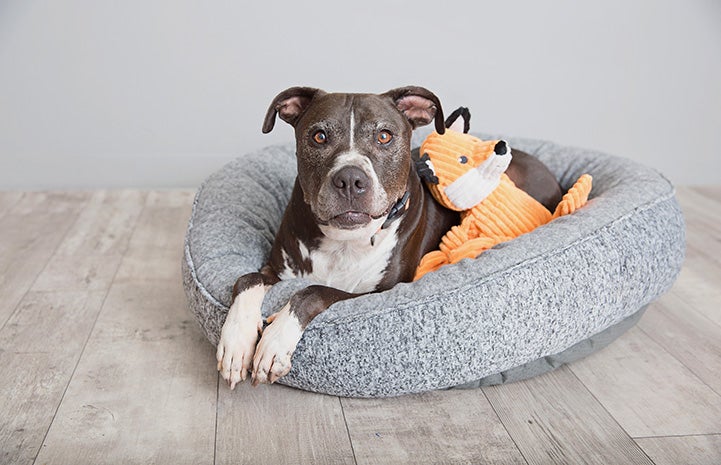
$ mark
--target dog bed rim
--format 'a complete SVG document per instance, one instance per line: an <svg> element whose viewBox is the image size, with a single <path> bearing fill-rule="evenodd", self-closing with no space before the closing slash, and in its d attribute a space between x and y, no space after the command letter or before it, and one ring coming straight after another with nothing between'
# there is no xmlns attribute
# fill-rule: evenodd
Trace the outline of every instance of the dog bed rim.
<svg viewBox="0 0 721 465"><path fill-rule="evenodd" d="M449 294L462 293L468 289L500 278L518 268L542 260L576 246L594 238L598 232L612 227L643 211L647 210L667 201L674 199L676 190L668 180L662 176L670 188L664 196L636 207L628 212L592 231L571 243L560 247L551 249L541 254L535 255L513 265L496 271L483 277L480 281L473 281L459 282L455 286L445 288L441 291L428 295L421 300L406 299L402 302L395 304L390 311L404 311L423 302L435 302ZM187 264L195 285L200 291L202 295L216 306L225 311L229 311L229 306L227 306L214 297L197 277L189 241L199 197L205 185L204 181L198 190L195 197L185 239L184 250L184 260ZM374 317L379 313L388 312L388 308L383 307L375 310L353 315L324 320L317 322L326 325L338 325L356 321L366 320ZM313 330L320 326L314 319L305 331Z"/></svg>

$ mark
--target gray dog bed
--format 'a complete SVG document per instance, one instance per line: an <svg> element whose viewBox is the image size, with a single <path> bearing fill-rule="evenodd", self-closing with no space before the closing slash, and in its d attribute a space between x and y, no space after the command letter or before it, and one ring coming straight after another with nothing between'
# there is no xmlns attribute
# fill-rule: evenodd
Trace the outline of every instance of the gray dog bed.
<svg viewBox="0 0 721 465"><path fill-rule="evenodd" d="M544 161L566 189L583 173L591 173L594 184L589 204L580 210L482 254L478 259L464 261L429 274L415 283L400 283L390 290L337 303L311 322L293 354L291 372L278 382L306 390L344 396L381 397L453 387L470 387L515 381L539 374L587 355L607 345L634 324L651 301L671 288L684 258L685 226L671 184L655 171L630 161L588 150L569 148L538 140L506 138L512 146L534 155ZM233 161L205 180L197 194L187 233L183 264L184 285L191 309L212 344L216 345L230 303L232 286L237 278L264 265L292 188L296 166L293 144L266 148ZM308 283L298 281L284 281L273 287L264 304L264 316L281 307L295 291Z"/></svg>

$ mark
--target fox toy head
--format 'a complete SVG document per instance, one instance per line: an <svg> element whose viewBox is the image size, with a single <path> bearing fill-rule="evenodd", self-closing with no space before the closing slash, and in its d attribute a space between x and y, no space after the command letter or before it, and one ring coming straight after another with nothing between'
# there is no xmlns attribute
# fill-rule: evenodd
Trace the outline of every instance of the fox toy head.
<svg viewBox="0 0 721 465"><path fill-rule="evenodd" d="M458 211L468 210L484 199L499 184L501 175L511 161L511 152L504 140L485 141L468 134L470 114L467 108L459 108L451 114L445 123L447 129L443 135L433 132L423 142L420 149L420 158L416 161L419 174L426 183L436 200L447 208Z"/></svg>

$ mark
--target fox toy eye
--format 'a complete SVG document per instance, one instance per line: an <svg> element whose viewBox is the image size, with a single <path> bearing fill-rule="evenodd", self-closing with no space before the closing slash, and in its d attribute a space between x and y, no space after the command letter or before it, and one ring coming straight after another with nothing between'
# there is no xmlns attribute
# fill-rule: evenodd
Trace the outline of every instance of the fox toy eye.
<svg viewBox="0 0 721 465"><path fill-rule="evenodd" d="M463 155L459 157L458 161L462 164L466 164L468 162L468 158L464 155Z"/></svg>
<svg viewBox="0 0 721 465"><path fill-rule="evenodd" d="M392 134L389 131L385 130L381 130L377 135L377 142L381 144L381 145L385 145L389 143L392 139L393 138Z"/></svg>
<svg viewBox="0 0 721 465"><path fill-rule="evenodd" d="M322 145L326 143L328 138L325 132L321 130L318 131L313 134L313 139L317 144Z"/></svg>

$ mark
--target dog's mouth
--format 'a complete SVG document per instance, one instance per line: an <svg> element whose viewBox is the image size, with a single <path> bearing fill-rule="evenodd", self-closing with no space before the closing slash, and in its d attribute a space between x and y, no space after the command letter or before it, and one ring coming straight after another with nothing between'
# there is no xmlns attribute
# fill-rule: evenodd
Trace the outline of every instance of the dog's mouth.
<svg viewBox="0 0 721 465"><path fill-rule="evenodd" d="M377 215L373 215L367 212L357 211L346 211L331 218L327 221L320 221L319 224L326 225L336 228L350 230L362 228L375 220L382 218L387 217L392 208L392 204L383 212Z"/></svg>
<svg viewBox="0 0 721 465"><path fill-rule="evenodd" d="M372 221L387 216L388 212L384 212L379 215L375 216L365 212L353 211L347 211L330 219L327 223L330 226L341 229L347 229L349 230L361 228L367 225Z"/></svg>
<svg viewBox="0 0 721 465"><path fill-rule="evenodd" d="M330 226L341 229L356 229L367 225L372 219L371 215L363 212L352 211L348 211L331 218L329 222L328 222Z"/></svg>

